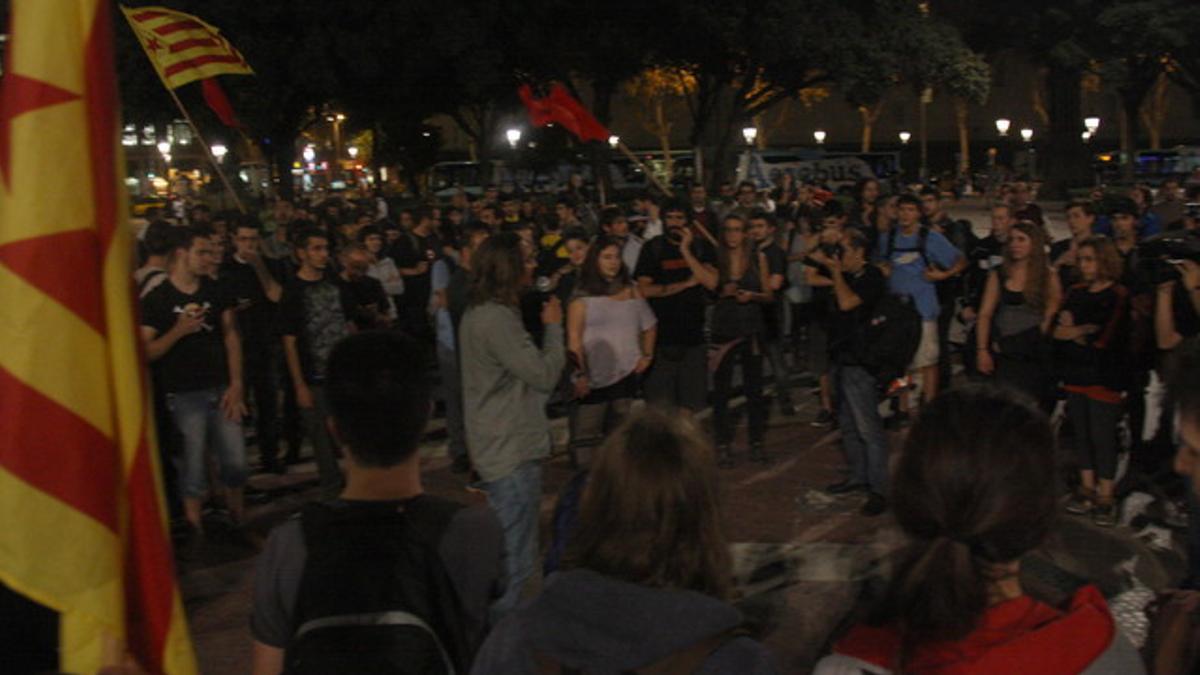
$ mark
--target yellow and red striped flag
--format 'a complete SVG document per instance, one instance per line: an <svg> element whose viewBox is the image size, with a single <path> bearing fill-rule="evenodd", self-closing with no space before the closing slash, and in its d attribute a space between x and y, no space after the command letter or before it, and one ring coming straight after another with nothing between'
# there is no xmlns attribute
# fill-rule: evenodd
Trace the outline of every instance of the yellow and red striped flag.
<svg viewBox="0 0 1200 675"><path fill-rule="evenodd" d="M132 241L123 194L124 161L119 142L119 105L113 67L110 0L12 0L10 38L0 90L0 510L0 583L58 614L60 670L89 674L130 654L152 673L195 673L195 660L175 576L160 490L149 395L137 325L131 274Z"/></svg>
<svg viewBox="0 0 1200 675"><path fill-rule="evenodd" d="M122 6L122 10L151 62L168 88L174 89L195 81L221 75L253 75L253 71L238 50L219 34L219 30L192 15L161 7L129 8Z"/></svg>

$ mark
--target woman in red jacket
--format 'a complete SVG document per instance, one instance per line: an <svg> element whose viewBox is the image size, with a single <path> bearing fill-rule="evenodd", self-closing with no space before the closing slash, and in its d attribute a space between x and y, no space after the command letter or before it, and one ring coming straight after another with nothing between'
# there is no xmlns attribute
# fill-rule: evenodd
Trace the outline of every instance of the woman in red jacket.
<svg viewBox="0 0 1200 675"><path fill-rule="evenodd" d="M945 675L962 673L1044 675L1088 672L1137 675L1145 670L1136 651L1120 634L1100 593L1092 586L1083 587L1060 609L1026 596L1019 578L1022 557L1043 543L1056 512L1053 435L1046 417L1020 395L984 385L968 385L942 394L924 412L910 434L893 476L893 508L897 521L910 540L896 564L894 577L869 622L853 627L818 665L816 675L847 673Z"/></svg>

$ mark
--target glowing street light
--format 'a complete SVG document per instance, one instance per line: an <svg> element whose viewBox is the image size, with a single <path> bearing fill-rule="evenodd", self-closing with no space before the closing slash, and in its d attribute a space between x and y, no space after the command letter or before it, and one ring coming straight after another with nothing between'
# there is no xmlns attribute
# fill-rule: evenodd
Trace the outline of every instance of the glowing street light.
<svg viewBox="0 0 1200 675"><path fill-rule="evenodd" d="M228 151L227 147L222 144L214 144L210 149L213 156L218 162L222 162Z"/></svg>
<svg viewBox="0 0 1200 675"><path fill-rule="evenodd" d="M817 130L812 133L817 144L823 144L827 136L826 132L823 130Z"/></svg>
<svg viewBox="0 0 1200 675"><path fill-rule="evenodd" d="M913 135L907 131L901 131L898 135L900 140L902 144L907 145Z"/></svg>
<svg viewBox="0 0 1200 675"><path fill-rule="evenodd" d="M511 128L506 131L506 138L511 148L515 149L521 138L522 133L519 129Z"/></svg>
<svg viewBox="0 0 1200 675"><path fill-rule="evenodd" d="M159 152L164 156L169 154L171 149L171 144L166 141L159 141L156 146Z"/></svg>
<svg viewBox="0 0 1200 675"><path fill-rule="evenodd" d="M1027 143L1031 142L1033 137L1034 131L1030 128L1023 128L1020 130L1020 134L1023 140Z"/></svg>
<svg viewBox="0 0 1200 675"><path fill-rule="evenodd" d="M359 147L351 145L346 149L350 158L353 159L357 158L359 151Z"/></svg>
<svg viewBox="0 0 1200 675"><path fill-rule="evenodd" d="M1084 130L1081 134L1081 138L1085 143L1090 142L1093 133L1087 130Z"/></svg>
<svg viewBox="0 0 1200 675"><path fill-rule="evenodd" d="M1088 132L1089 136L1094 135L1097 131L1101 123L1100 117L1094 116L1089 116L1084 119L1084 125Z"/></svg>
<svg viewBox="0 0 1200 675"><path fill-rule="evenodd" d="M747 145L753 145L758 135L758 128L751 126L742 129L742 135Z"/></svg>
<svg viewBox="0 0 1200 675"><path fill-rule="evenodd" d="M312 163L315 159L315 148L311 145L306 145L302 152L302 155L306 163Z"/></svg>
<svg viewBox="0 0 1200 675"><path fill-rule="evenodd" d="M620 137L617 135L610 135L608 139L608 143L613 150L618 149L620 142Z"/></svg>
<svg viewBox="0 0 1200 675"><path fill-rule="evenodd" d="M1003 137L1007 136L1008 131L1011 125L1011 120L1004 118L995 120L995 125L999 135Z"/></svg>

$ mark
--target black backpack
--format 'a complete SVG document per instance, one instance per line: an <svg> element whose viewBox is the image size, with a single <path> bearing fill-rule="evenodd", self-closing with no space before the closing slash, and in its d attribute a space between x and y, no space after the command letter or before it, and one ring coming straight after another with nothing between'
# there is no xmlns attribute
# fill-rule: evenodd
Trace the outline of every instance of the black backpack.
<svg viewBox="0 0 1200 675"><path fill-rule="evenodd" d="M335 673L369 673L383 675L467 673L471 654L459 596L438 554L438 542L462 504L429 496L421 496L404 503L316 503L305 506L300 515L308 554L296 601L293 635L285 652L285 674L308 675Z"/></svg>
<svg viewBox="0 0 1200 675"><path fill-rule="evenodd" d="M922 335L922 318L910 297L888 293L882 296L872 310L865 337L866 351L864 361L868 370L874 374L880 386L886 388L891 381L905 375L919 347Z"/></svg>

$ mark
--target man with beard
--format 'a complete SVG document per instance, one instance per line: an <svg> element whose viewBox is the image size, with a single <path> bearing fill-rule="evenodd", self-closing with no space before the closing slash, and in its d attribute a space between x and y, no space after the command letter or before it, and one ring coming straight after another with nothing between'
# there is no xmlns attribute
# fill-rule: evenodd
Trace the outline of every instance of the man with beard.
<svg viewBox="0 0 1200 675"><path fill-rule="evenodd" d="M681 204L669 204L662 212L666 233L645 242L634 274L643 297L647 298L659 321L659 330L654 363L644 383L646 397L651 403L675 406L695 413L707 404L707 362L704 338L704 315L707 302L705 289L714 290L718 283L715 251L706 241L698 237L688 222L688 208Z"/></svg>

